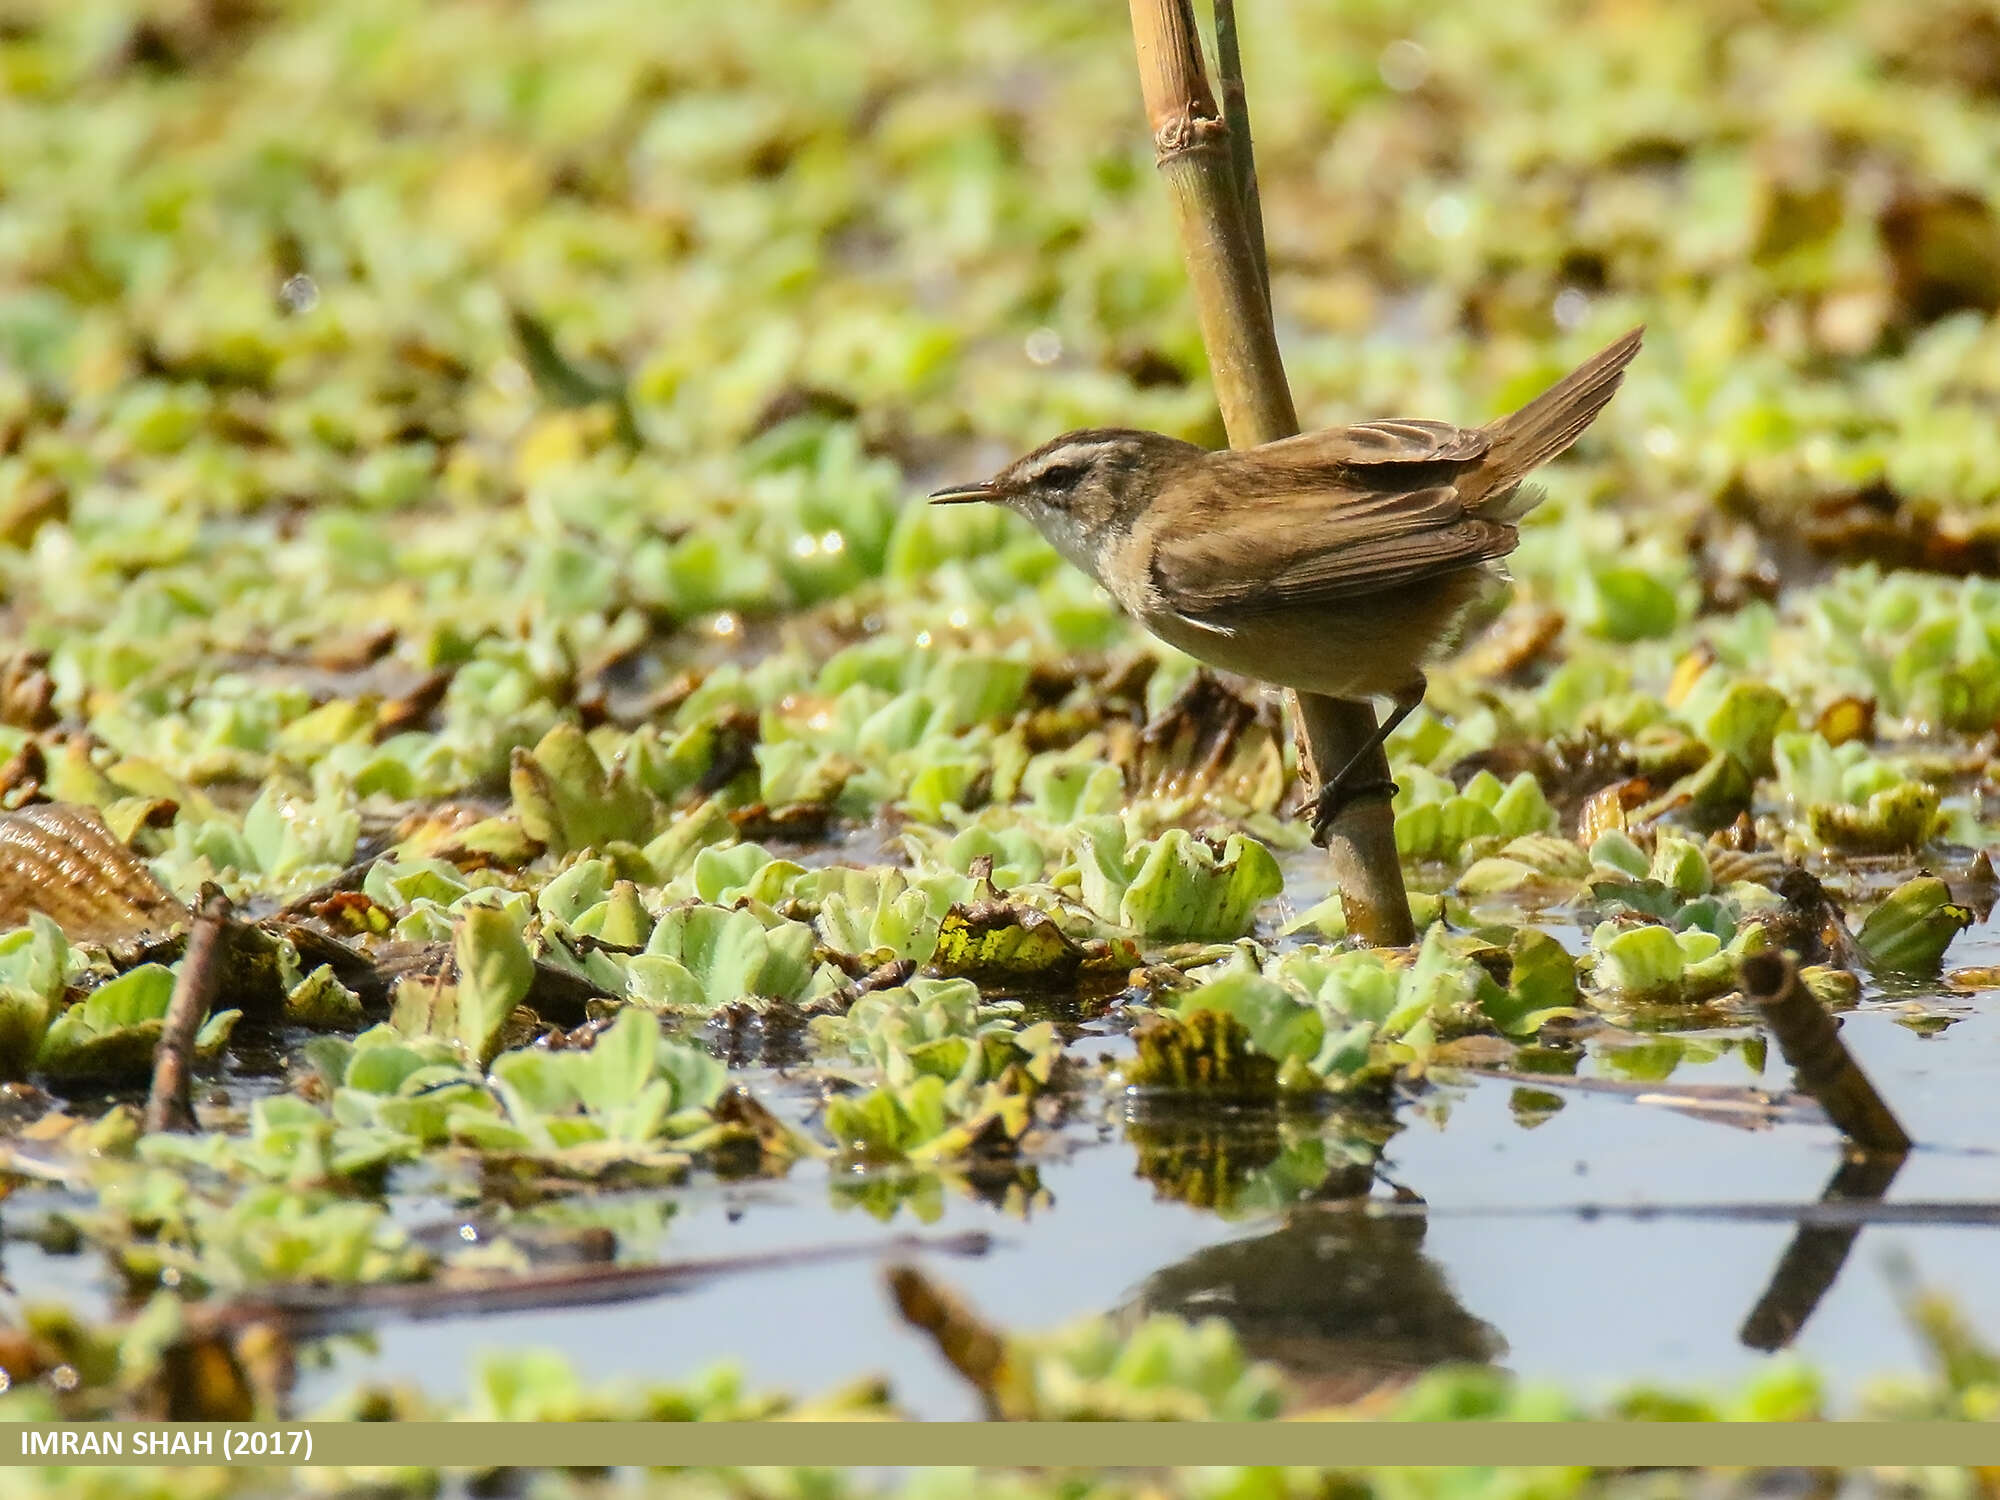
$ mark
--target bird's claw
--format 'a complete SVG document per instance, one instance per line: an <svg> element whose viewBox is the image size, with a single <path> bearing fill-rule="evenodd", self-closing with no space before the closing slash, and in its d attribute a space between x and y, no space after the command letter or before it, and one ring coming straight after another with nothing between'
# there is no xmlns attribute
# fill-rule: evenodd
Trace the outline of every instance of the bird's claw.
<svg viewBox="0 0 2000 1500"><path fill-rule="evenodd" d="M1400 791L1397 782L1384 778L1346 783L1337 778L1319 791L1314 804L1312 835L1314 844L1324 847L1332 824L1350 803L1370 797L1379 797L1386 801L1392 799Z"/></svg>

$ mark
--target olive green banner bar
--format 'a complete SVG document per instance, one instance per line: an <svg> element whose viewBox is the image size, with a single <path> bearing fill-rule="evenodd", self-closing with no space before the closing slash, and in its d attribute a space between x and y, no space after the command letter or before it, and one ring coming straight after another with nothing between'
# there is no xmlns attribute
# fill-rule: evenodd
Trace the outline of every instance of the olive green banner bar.
<svg viewBox="0 0 2000 1500"><path fill-rule="evenodd" d="M1310 1422L1170 1424L848 1422L671 1424L342 1423L257 1426L222 1424L0 1424L0 1461L10 1465L250 1465L491 1467L534 1466L942 1465L1132 1467L1262 1464L1321 1466L1537 1465L1644 1466L1818 1466L1983 1465L2000 1463L2000 1425L1965 1423L1390 1423Z"/></svg>

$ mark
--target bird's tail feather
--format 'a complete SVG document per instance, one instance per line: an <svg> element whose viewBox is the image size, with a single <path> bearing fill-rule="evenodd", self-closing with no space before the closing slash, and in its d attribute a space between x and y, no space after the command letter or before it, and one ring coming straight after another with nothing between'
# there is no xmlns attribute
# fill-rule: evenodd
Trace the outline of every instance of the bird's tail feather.
<svg viewBox="0 0 2000 1500"><path fill-rule="evenodd" d="M1523 477L1570 446L1603 409L1619 387L1625 368L1641 347L1643 324L1611 344L1524 406L1484 429L1491 440L1488 455L1480 470L1484 492L1512 514L1517 508L1512 492Z"/></svg>

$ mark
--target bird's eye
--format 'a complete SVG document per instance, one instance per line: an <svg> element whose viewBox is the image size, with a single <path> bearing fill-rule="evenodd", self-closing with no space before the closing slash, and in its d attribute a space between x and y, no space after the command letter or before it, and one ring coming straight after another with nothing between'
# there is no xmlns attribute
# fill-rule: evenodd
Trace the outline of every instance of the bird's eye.
<svg viewBox="0 0 2000 1500"><path fill-rule="evenodd" d="M1089 465L1078 462L1051 465L1040 470L1033 479L1037 487L1055 490L1069 490L1081 482L1088 472Z"/></svg>

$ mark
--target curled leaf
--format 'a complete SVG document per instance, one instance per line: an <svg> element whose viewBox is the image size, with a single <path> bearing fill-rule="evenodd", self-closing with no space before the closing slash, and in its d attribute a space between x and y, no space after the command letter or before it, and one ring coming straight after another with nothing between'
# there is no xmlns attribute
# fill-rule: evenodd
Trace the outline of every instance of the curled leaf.
<svg viewBox="0 0 2000 1500"><path fill-rule="evenodd" d="M1207 670L1196 672L1171 704L1139 734L1126 776L1135 795L1158 798L1214 798L1255 810L1274 810L1290 780L1284 764L1282 734L1274 706L1241 698Z"/></svg>
<svg viewBox="0 0 2000 1500"><path fill-rule="evenodd" d="M1946 881L1934 876L1924 875L1905 881L1870 913L1854 939L1877 973L1930 975L1938 971L1945 949L1957 934L1973 924L1971 910L1953 902Z"/></svg>
<svg viewBox="0 0 2000 1500"><path fill-rule="evenodd" d="M468 1056L483 1064L498 1048L502 1028L515 1007L526 998L535 980L535 963L514 920L495 907L472 906L461 917L455 948L458 977L456 1037Z"/></svg>

